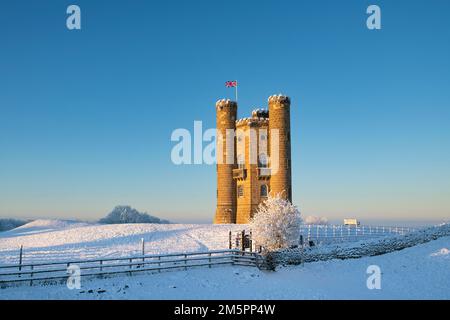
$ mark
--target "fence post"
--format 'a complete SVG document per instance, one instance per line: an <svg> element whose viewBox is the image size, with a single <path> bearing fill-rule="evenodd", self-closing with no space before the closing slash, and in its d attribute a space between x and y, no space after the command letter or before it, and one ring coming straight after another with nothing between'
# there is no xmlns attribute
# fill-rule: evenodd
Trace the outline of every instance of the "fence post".
<svg viewBox="0 0 450 320"><path fill-rule="evenodd" d="M184 260L185 265L185 270L187 270L187 254L184 255L185 261Z"/></svg>
<svg viewBox="0 0 450 320"><path fill-rule="evenodd" d="M34 267L35 266L31 265L31 272L30 277L33 278L33 271ZM34 285L33 284L33 280L31 278L30 282L30 286Z"/></svg>
<svg viewBox="0 0 450 320"><path fill-rule="evenodd" d="M102 266L103 262L104 261L100 260L100 271L102 272L103 271Z"/></svg>
<svg viewBox="0 0 450 320"><path fill-rule="evenodd" d="M23 245L20 246L19 259L19 272L21 272L22 267L22 263L23 249ZM20 273L19 276L20 277L21 277Z"/></svg>
<svg viewBox="0 0 450 320"><path fill-rule="evenodd" d="M252 232L250 229L249 244L250 248L250 252L253 252L253 243L252 236Z"/></svg>
<svg viewBox="0 0 450 320"><path fill-rule="evenodd" d="M159 274L161 271L161 256L158 256L158 261L159 259L158 266L159 267L158 270Z"/></svg>
<svg viewBox="0 0 450 320"><path fill-rule="evenodd" d="M245 230L242 230L241 235L241 249L244 253L245 250L244 237L245 239ZM242 253L243 256L245 254L243 253Z"/></svg>
<svg viewBox="0 0 450 320"><path fill-rule="evenodd" d="M232 233L230 229L229 234L229 249L232 249Z"/></svg>
<svg viewBox="0 0 450 320"><path fill-rule="evenodd" d="M211 251L209 254L209 268L211 268Z"/></svg>
<svg viewBox="0 0 450 320"><path fill-rule="evenodd" d="M141 238L142 246L142 262L145 262L145 243L144 238ZM145 263L143 263L142 268L146 267L145 266Z"/></svg>

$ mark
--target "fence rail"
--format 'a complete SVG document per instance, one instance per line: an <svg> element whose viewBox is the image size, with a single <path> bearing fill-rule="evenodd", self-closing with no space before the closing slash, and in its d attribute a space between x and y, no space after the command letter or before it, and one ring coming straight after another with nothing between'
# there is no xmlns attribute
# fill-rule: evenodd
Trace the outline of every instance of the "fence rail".
<svg viewBox="0 0 450 320"><path fill-rule="evenodd" d="M117 274L130 274L138 272L160 272L164 270L179 269L185 269L202 266L211 268L212 266L219 265L260 266L261 262L261 257L256 253L231 249L233 250L219 250L203 252L178 253L159 255L146 255L115 258L76 260L41 263L33 263L0 265L0 285L5 285L9 283L28 282L32 285L35 281L62 280L67 279L69 275L68 270L69 266L77 266L81 272L81 277L97 276Z"/></svg>
<svg viewBox="0 0 450 320"><path fill-rule="evenodd" d="M337 225L302 225L300 232L306 241L313 241L319 243L330 243L350 241L355 241L393 235L402 235L417 230L416 228L404 227L373 226L359 226Z"/></svg>

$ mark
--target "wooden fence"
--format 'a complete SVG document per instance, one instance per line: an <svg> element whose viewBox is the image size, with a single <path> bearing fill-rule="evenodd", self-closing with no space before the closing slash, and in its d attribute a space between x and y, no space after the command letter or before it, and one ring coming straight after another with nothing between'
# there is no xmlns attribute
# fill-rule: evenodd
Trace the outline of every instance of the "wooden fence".
<svg viewBox="0 0 450 320"><path fill-rule="evenodd" d="M64 280L68 279L69 275L68 271L70 266L79 268L81 277L86 277L119 274L132 274L138 272L160 272L166 270L179 269L184 270L195 267L209 267L221 265L255 266L259 267L263 265L263 259L256 253L231 249L233 250L219 250L203 252L178 253L155 255L146 255L127 257L80 260L34 263L24 263L4 265L0 265L0 286L4 286L12 283L23 282L28 282L33 286L33 282L42 281L51 281Z"/></svg>

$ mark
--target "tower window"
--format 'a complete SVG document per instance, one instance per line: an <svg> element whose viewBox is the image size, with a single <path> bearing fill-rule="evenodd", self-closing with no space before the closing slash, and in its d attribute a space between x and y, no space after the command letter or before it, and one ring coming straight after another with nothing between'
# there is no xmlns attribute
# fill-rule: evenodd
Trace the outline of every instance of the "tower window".
<svg viewBox="0 0 450 320"><path fill-rule="evenodd" d="M261 185L260 190L260 196L263 197L267 197L268 195L268 186L266 185Z"/></svg>
<svg viewBox="0 0 450 320"><path fill-rule="evenodd" d="M238 197L243 197L244 195L244 189L242 185L239 185L237 188L237 193Z"/></svg>
<svg viewBox="0 0 450 320"><path fill-rule="evenodd" d="M268 159L266 155L266 154L261 153L263 154L260 154L259 156L258 163L258 167L263 168L267 168L268 166Z"/></svg>

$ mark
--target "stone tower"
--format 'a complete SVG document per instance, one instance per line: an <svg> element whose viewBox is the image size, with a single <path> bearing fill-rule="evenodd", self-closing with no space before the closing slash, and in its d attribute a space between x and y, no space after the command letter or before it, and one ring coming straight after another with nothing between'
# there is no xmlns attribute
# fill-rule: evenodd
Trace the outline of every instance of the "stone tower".
<svg viewBox="0 0 450 320"><path fill-rule="evenodd" d="M234 134L236 127L237 103L229 100L220 100L216 102L216 111L217 145L217 207L214 220L216 224L236 223L236 182L233 178L233 171L236 167L235 154L235 141ZM229 133L233 134L232 138ZM232 145L229 144L231 140ZM229 143L227 145L227 139Z"/></svg>
<svg viewBox="0 0 450 320"><path fill-rule="evenodd" d="M259 109L253 110L252 116L248 118L236 119L237 111L237 103L229 100L220 100L216 102L217 132L217 206L214 223L237 223L244 224L248 223L256 211L260 203L267 199L269 194L274 195L280 194L284 198L292 202L291 177L290 108L290 98L283 95L276 95L268 97L269 110Z"/></svg>
<svg viewBox="0 0 450 320"><path fill-rule="evenodd" d="M273 95L268 98L269 110L269 134L272 134L278 130L279 139L278 154L278 170L272 169L270 181L271 195L275 195L279 194L284 198L292 202L291 177L291 148L290 125L290 98L283 95ZM271 168L274 164L272 161L276 161L275 155L271 155ZM272 150L272 145L269 149ZM271 143L272 139L268 141Z"/></svg>

